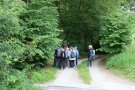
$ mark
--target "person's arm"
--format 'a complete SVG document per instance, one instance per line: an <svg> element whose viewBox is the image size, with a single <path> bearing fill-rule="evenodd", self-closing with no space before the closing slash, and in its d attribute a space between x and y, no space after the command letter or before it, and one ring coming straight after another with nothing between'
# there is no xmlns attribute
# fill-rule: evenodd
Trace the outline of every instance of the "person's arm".
<svg viewBox="0 0 135 90"><path fill-rule="evenodd" d="M71 53L72 52L68 51L68 55L69 59L71 59L70 55Z"/></svg>
<svg viewBox="0 0 135 90"><path fill-rule="evenodd" d="M78 58L79 56L79 51L77 50Z"/></svg>
<svg viewBox="0 0 135 90"><path fill-rule="evenodd" d="M93 49L91 49L90 52L90 57L92 57L93 51Z"/></svg>

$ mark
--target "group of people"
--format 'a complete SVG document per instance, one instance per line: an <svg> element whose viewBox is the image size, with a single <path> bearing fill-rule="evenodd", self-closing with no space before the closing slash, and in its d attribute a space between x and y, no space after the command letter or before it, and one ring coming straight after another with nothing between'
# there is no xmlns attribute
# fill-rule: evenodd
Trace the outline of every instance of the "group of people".
<svg viewBox="0 0 135 90"><path fill-rule="evenodd" d="M56 67L58 67L60 69L65 69L67 67L75 68L78 63L79 52L76 45L74 48L73 46L61 45L63 46L61 46L56 49L55 48L54 58L54 62L53 66Z"/></svg>
<svg viewBox="0 0 135 90"><path fill-rule="evenodd" d="M75 47L71 46L70 46L65 45L61 46L56 49L55 50L54 58L54 62L53 66L56 67L58 67L60 69L65 69L67 67L75 68L78 63L79 52L76 46ZM87 67L91 67L92 66L92 62L93 58L95 55L95 51L92 46L93 45L89 45L88 47L89 49L88 54Z"/></svg>

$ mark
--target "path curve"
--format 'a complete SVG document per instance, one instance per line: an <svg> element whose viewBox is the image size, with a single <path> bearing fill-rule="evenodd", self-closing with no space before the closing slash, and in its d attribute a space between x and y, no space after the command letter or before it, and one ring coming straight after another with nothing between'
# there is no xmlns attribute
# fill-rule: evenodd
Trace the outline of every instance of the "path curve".
<svg viewBox="0 0 135 90"><path fill-rule="evenodd" d="M77 69L78 68L67 68L63 70L59 70L56 75L56 79L52 82L43 84L36 84L39 86L45 89L46 90L89 90L91 88L89 84L85 84L79 76ZM79 63L80 64L82 60L80 60Z"/></svg>
<svg viewBox="0 0 135 90"><path fill-rule="evenodd" d="M101 60L103 60L107 57L100 55L102 56L98 56L98 58L93 61L93 66L89 68L90 73L92 78L92 86L95 87L100 88L104 90L135 90L135 83L132 82L122 77L118 76L114 74L110 71L104 68L106 67L103 67L102 63L103 61Z"/></svg>
<svg viewBox="0 0 135 90"><path fill-rule="evenodd" d="M97 56L95 60L91 63L93 63L92 67L89 68L90 74L92 78L92 83L90 84L84 84L80 77L79 76L79 75L76 69L71 68L67 68L64 70L59 70L56 76L56 78L53 82L42 84L35 84L43 88L45 89L43 90L135 90L135 83L132 82L124 78L118 76L114 74L110 71L106 69L105 68L103 64L102 63L105 58L106 58L106 56L100 55L98 56ZM80 60L79 62L80 64L82 60Z"/></svg>

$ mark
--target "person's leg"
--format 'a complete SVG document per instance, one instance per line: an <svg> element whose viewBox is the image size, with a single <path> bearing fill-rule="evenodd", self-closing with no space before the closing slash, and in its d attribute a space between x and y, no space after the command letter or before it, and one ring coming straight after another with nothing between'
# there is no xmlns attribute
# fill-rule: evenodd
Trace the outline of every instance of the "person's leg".
<svg viewBox="0 0 135 90"><path fill-rule="evenodd" d="M68 58L68 67L70 67L70 60Z"/></svg>
<svg viewBox="0 0 135 90"><path fill-rule="evenodd" d="M57 68L59 68L59 61L60 63L59 58L57 58L56 65Z"/></svg>
<svg viewBox="0 0 135 90"><path fill-rule="evenodd" d="M90 65L90 61L88 57L87 63L87 67L91 66Z"/></svg>
<svg viewBox="0 0 135 90"><path fill-rule="evenodd" d="M75 60L72 60L72 69L75 65L74 64Z"/></svg>
<svg viewBox="0 0 135 90"><path fill-rule="evenodd" d="M62 59L61 63L62 61L61 68L62 69L64 69L64 61Z"/></svg>
<svg viewBox="0 0 135 90"><path fill-rule="evenodd" d="M78 57L76 57L76 66L78 63Z"/></svg>
<svg viewBox="0 0 135 90"><path fill-rule="evenodd" d="M74 61L74 68L76 65L76 58Z"/></svg>
<svg viewBox="0 0 135 90"><path fill-rule="evenodd" d="M90 68L92 65L92 60L90 60Z"/></svg>
<svg viewBox="0 0 135 90"><path fill-rule="evenodd" d="M60 59L59 62L59 69L63 68L62 67L62 59Z"/></svg>
<svg viewBox="0 0 135 90"><path fill-rule="evenodd" d="M65 69L66 65L66 60L63 60L63 69Z"/></svg>
<svg viewBox="0 0 135 90"><path fill-rule="evenodd" d="M71 60L71 69L73 66L73 60Z"/></svg>
<svg viewBox="0 0 135 90"><path fill-rule="evenodd" d="M69 60L69 65L71 68L71 60Z"/></svg>
<svg viewBox="0 0 135 90"><path fill-rule="evenodd" d="M53 67L56 67L57 63L56 62L57 60L55 56L54 59Z"/></svg>
<svg viewBox="0 0 135 90"><path fill-rule="evenodd" d="M92 58L90 58L90 68L92 65Z"/></svg>
<svg viewBox="0 0 135 90"><path fill-rule="evenodd" d="M68 58L66 58L65 61L65 67L69 66L68 65Z"/></svg>

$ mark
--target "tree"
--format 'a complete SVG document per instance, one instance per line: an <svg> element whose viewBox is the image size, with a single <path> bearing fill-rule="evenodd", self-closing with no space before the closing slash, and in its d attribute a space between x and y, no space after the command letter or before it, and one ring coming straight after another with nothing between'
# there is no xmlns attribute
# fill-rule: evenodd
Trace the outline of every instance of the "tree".
<svg viewBox="0 0 135 90"><path fill-rule="evenodd" d="M104 21L103 17L106 18L108 18L108 16L114 15L118 13L119 11L122 15L121 9L121 5L123 5L125 8L125 13L129 4L126 0L99 0L101 1L97 0L61 0L58 6L59 6L60 20L60 27L64 29L64 33L63 38L64 36L64 41L68 42L70 44L80 46L78 47L82 50L80 51L85 51L89 48L87 47L90 43L91 44L95 47L93 48L99 48L103 46L105 46L101 44L102 41L100 36L104 36L104 34L106 34L103 30L104 25ZM124 18L121 19L124 20ZM128 22L130 22L129 20ZM130 31L129 32L130 34Z"/></svg>
<svg viewBox="0 0 135 90"><path fill-rule="evenodd" d="M53 0L35 0L28 4L28 8L27 9L28 11L21 16L22 22L23 20L22 24L24 27L23 31L24 31L25 36L24 36L23 40L27 45L27 50L25 50L24 59L25 59L27 63L32 64L39 65L43 66L47 64L47 60L51 58L54 52L53 52L54 50L60 43L59 35L61 31L62 30L58 29L58 14L57 7L55 5Z"/></svg>
<svg viewBox="0 0 135 90"><path fill-rule="evenodd" d="M100 41L101 49L99 50L104 51L110 53L116 53L121 52L124 48L124 46L130 43L131 43L131 38L132 34L131 36L132 32L134 23L133 22L134 19L133 14L129 13L131 12L126 12L122 11L119 14L118 12L105 17L103 17L101 31L100 36L101 34Z"/></svg>

